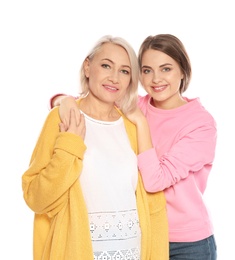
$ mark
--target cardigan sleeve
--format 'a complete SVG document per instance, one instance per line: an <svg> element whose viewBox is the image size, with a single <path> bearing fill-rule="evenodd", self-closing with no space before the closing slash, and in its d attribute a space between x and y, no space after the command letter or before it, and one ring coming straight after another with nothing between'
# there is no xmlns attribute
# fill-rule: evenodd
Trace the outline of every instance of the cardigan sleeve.
<svg viewBox="0 0 235 260"><path fill-rule="evenodd" d="M60 120L57 108L51 110L45 122L33 152L28 169L24 173L22 177L22 186L24 199L29 207L36 213L41 214L46 213L50 217L54 216L67 202L69 198L69 189L77 180L81 172L83 156L85 152L86 148L82 138L74 134L65 132L59 132L59 124Z"/></svg>

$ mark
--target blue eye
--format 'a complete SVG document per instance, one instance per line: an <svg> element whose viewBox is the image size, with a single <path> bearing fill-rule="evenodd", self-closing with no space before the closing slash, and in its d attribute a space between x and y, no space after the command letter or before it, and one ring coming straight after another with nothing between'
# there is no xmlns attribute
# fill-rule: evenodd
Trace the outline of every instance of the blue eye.
<svg viewBox="0 0 235 260"><path fill-rule="evenodd" d="M105 64L100 65L104 68L110 68L110 65L106 64Z"/></svg>
<svg viewBox="0 0 235 260"><path fill-rule="evenodd" d="M167 67L165 67L165 69L164 67L162 71L166 72L171 71L171 68Z"/></svg>
<svg viewBox="0 0 235 260"><path fill-rule="evenodd" d="M131 73L127 70L121 70L122 73L129 75Z"/></svg>
<svg viewBox="0 0 235 260"><path fill-rule="evenodd" d="M142 73L147 74L151 73L150 72L150 70L149 69L146 69L142 70Z"/></svg>

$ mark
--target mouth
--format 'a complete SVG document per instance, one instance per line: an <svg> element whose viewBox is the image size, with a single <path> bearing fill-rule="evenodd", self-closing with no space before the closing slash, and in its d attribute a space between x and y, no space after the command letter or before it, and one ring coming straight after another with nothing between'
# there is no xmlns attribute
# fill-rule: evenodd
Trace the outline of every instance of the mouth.
<svg viewBox="0 0 235 260"><path fill-rule="evenodd" d="M167 85L163 85L165 86L152 86L152 89L156 92L160 92L166 89L167 87Z"/></svg>
<svg viewBox="0 0 235 260"><path fill-rule="evenodd" d="M113 86L107 85L103 85L103 87L107 90L111 92L115 92L119 90L118 88Z"/></svg>

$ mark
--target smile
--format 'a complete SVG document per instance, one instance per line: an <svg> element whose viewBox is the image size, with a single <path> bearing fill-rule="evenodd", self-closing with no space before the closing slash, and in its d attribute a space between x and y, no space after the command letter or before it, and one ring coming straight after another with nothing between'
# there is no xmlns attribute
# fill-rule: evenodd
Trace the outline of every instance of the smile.
<svg viewBox="0 0 235 260"><path fill-rule="evenodd" d="M105 88L112 91L117 91L119 89L117 88L112 86L106 85L104 85Z"/></svg>
<svg viewBox="0 0 235 260"><path fill-rule="evenodd" d="M164 86L152 87L154 91L159 92L160 92L166 89L168 87L166 85Z"/></svg>

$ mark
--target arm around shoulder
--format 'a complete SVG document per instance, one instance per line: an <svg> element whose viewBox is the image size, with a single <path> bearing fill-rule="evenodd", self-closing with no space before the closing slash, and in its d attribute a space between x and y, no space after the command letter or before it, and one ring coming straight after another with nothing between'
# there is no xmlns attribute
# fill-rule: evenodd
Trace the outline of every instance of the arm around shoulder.
<svg viewBox="0 0 235 260"><path fill-rule="evenodd" d="M72 97L73 99L77 99L77 97L76 97L62 93L59 93L54 95L50 98L49 103L49 109L51 109L55 107L56 106L60 106L61 102L61 100L65 98L66 97Z"/></svg>

